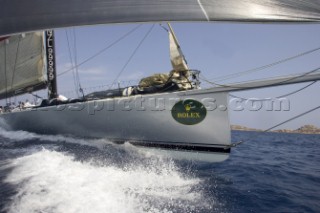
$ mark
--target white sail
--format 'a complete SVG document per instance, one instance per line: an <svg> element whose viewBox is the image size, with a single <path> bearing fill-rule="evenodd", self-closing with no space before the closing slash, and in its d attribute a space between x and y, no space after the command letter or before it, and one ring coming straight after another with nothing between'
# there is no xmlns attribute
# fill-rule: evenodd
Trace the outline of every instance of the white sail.
<svg viewBox="0 0 320 213"><path fill-rule="evenodd" d="M38 32L34 33L30 33L8 37L0 41L0 98L3 98L18 94L21 94L32 91L45 88L46 76L45 69L44 56L43 33Z"/></svg>
<svg viewBox="0 0 320 213"><path fill-rule="evenodd" d="M190 73L189 68L186 61L183 53L181 49L178 41L170 24L168 23L169 30L169 34L170 54L170 58L173 69L170 73L170 79L177 84L180 90L187 90L192 88L192 86L190 83L189 79Z"/></svg>
<svg viewBox="0 0 320 213"><path fill-rule="evenodd" d="M93 0L95 1L81 0L74 1L66 0L46 0L30 0L26 1L16 0L9 0L7 1L1 1L0 14L0 35L5 35L24 32L64 27L110 23L125 23L171 21L214 21L249 22L258 22L262 23L271 22L320 22L320 0L206 0L132 0L128 1L110 0Z"/></svg>
<svg viewBox="0 0 320 213"><path fill-rule="evenodd" d="M185 71L189 70L188 66L186 62L183 54L180 47L178 42L175 36L171 30L169 33L170 51L170 57L172 66L174 70L179 71Z"/></svg>

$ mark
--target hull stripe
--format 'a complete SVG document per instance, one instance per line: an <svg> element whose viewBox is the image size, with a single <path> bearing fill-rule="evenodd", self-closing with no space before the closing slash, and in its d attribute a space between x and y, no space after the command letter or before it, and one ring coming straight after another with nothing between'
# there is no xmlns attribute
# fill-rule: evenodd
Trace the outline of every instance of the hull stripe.
<svg viewBox="0 0 320 213"><path fill-rule="evenodd" d="M180 151L191 151L202 152L221 153L230 153L230 148L217 147L203 146L190 145L184 144L186 145L176 144L170 144L158 143L138 142L130 142L132 145L150 148L155 148L171 150Z"/></svg>

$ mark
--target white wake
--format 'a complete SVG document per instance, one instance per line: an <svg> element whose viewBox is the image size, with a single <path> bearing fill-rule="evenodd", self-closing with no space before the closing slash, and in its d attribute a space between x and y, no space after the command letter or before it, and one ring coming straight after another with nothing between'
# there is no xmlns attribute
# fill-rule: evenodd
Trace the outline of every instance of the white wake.
<svg viewBox="0 0 320 213"><path fill-rule="evenodd" d="M30 149L27 155L18 158L6 160L0 164L0 169L11 168L10 172L4 182L17 188L17 193L10 202L3 211L17 213L33 212L48 213L89 213L102 212L114 213L167 212L198 212L202 209L209 210L215 205L205 198L201 189L202 182L199 178L189 177L180 170L173 161L161 157L147 151L141 150L127 143L120 148L126 151L128 159L134 161L115 165L110 161L97 161L97 159L79 161L71 154L43 148ZM107 143L110 147L111 142L104 139L81 139L59 135L41 135L24 131L9 131L0 124L0 137L16 142L30 140L57 142L57 146L61 142L72 143L93 146L103 149Z"/></svg>
<svg viewBox="0 0 320 213"><path fill-rule="evenodd" d="M171 212L171 209L181 209L183 212L192 211L200 207L202 208L209 205L204 200L201 190L192 189L201 183L200 179L196 178L186 177L178 171L173 162L163 161L160 160L152 166L148 166L140 165L120 168L113 165L98 165L91 162L83 162L75 161L74 157L68 154L44 149L38 152L12 160L7 166L14 168L4 182L18 186L18 192L6 210L9 212L41 212L64 213L97 212L119 213L144 212Z"/></svg>
<svg viewBox="0 0 320 213"><path fill-rule="evenodd" d="M98 148L103 148L106 144L110 145L113 143L105 139L84 139L72 137L70 135L70 137L62 135L43 135L25 131L14 131L8 130L2 126L0 121L0 136L14 141L22 141L36 139L41 141L58 142L64 142L78 144L92 146L94 146Z"/></svg>

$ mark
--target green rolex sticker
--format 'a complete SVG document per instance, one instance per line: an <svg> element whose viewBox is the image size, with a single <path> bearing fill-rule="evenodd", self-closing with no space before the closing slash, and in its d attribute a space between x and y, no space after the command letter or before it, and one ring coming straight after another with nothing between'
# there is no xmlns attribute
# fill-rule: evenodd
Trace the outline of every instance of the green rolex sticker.
<svg viewBox="0 0 320 213"><path fill-rule="evenodd" d="M181 101L180 101L175 104L172 109L171 113L173 118L178 122L185 125L193 125L197 124L201 122L205 119L207 112L207 111L204 105L200 102L195 100L189 99Z"/></svg>

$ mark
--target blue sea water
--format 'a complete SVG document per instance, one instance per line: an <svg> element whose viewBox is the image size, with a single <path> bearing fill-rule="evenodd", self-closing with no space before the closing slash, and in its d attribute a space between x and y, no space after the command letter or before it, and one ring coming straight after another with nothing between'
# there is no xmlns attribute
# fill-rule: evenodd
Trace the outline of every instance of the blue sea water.
<svg viewBox="0 0 320 213"><path fill-rule="evenodd" d="M0 212L47 212L51 213L108 212L206 212L320 212L320 135L288 134L232 131L232 142L243 140L246 142L233 149L229 159L224 162L212 164L212 163L177 161L152 154L147 151L138 149L129 144L115 145L105 140L88 140L62 136L48 136L19 131L7 131L0 128Z"/></svg>

